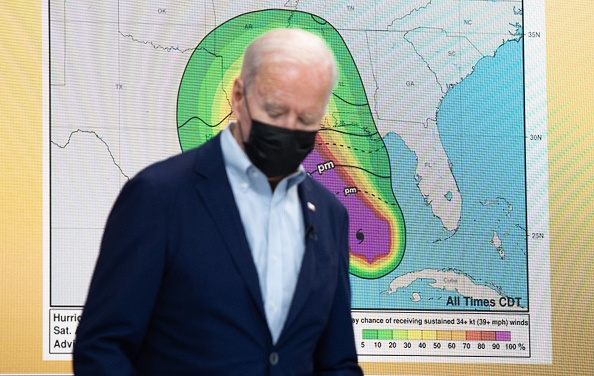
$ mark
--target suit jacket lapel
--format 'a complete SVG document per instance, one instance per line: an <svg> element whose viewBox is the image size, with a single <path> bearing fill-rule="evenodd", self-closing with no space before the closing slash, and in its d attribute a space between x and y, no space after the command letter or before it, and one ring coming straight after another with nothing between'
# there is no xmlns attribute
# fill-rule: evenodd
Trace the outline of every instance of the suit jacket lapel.
<svg viewBox="0 0 594 376"><path fill-rule="evenodd" d="M198 149L194 169L198 176L195 186L196 191L201 198L210 215L213 219L231 254L236 268L245 280L249 290L261 314L265 315L263 307L263 301L256 269L254 264L238 210L236 205L231 187L226 174L220 143L220 133Z"/></svg>

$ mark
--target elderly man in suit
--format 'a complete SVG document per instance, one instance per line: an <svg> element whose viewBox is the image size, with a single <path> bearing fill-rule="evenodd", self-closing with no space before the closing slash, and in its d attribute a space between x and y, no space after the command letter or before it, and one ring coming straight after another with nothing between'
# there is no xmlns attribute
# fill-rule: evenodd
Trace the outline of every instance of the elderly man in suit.
<svg viewBox="0 0 594 376"><path fill-rule="evenodd" d="M234 82L231 105L236 119L225 130L202 146L146 168L124 186L109 217L83 315L77 334L73 358L76 375L360 375L351 323L348 267L347 212L337 199L304 171L301 163L312 148L338 75L333 55L319 37L299 29L277 29L257 38L246 50L240 76Z"/></svg>

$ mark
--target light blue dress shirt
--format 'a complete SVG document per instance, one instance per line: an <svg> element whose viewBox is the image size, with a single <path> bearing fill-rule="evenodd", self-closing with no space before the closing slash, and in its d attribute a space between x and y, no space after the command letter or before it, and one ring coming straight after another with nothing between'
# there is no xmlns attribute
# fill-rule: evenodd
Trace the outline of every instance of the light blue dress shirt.
<svg viewBox="0 0 594 376"><path fill-rule="evenodd" d="M273 338L273 343L277 342L287 317L295 290L305 248L305 233L303 217L297 187L304 179L306 174L302 166L294 173L281 180L273 192L265 175L252 164L231 133L231 128L238 125L233 122L221 133L221 146L226 171L240 215L251 252L258 274L268 326Z"/></svg>

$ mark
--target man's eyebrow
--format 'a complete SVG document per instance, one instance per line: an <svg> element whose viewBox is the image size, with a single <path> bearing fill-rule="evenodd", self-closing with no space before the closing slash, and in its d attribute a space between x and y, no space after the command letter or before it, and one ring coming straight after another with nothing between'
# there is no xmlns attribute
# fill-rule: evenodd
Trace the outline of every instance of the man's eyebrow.
<svg viewBox="0 0 594 376"><path fill-rule="evenodd" d="M263 106L264 110L267 111L285 111L287 110L287 106L276 102L265 102Z"/></svg>
<svg viewBox="0 0 594 376"><path fill-rule="evenodd" d="M303 122L310 124L316 122L319 118L319 114L307 113L309 114L304 114L300 116Z"/></svg>
<svg viewBox="0 0 594 376"><path fill-rule="evenodd" d="M289 111L289 107L281 103L271 101L269 102L265 102L262 107L263 107L264 111L271 115L279 114L283 114L288 111ZM305 123L310 124L316 122L319 117L321 117L319 113L300 113L299 118ZM322 117L324 114L321 115Z"/></svg>

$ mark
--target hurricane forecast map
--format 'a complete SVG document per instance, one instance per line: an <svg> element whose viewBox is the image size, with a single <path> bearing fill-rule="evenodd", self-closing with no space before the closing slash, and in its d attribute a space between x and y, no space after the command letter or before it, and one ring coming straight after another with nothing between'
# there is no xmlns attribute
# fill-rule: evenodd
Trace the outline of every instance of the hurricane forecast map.
<svg viewBox="0 0 594 376"><path fill-rule="evenodd" d="M527 136L524 13L524 1L429 0L391 1L331 1L161 2L121 1L101 2L50 2L50 186L48 328L59 318L81 313L107 215L122 185L148 164L196 147L213 137L232 120L231 87L240 70L243 51L257 36L277 27L301 28L323 37L336 58L340 74L313 150L303 163L306 171L336 195L349 211L350 271L354 330L361 358L386 361L392 356L401 356L500 357L511 363L531 358L530 318L536 306L530 293L530 242L543 238L545 230L529 231L529 208L541 199L527 182L527 171L537 158L526 145L539 134ZM68 355L76 321L65 332L48 334L48 357Z"/></svg>

